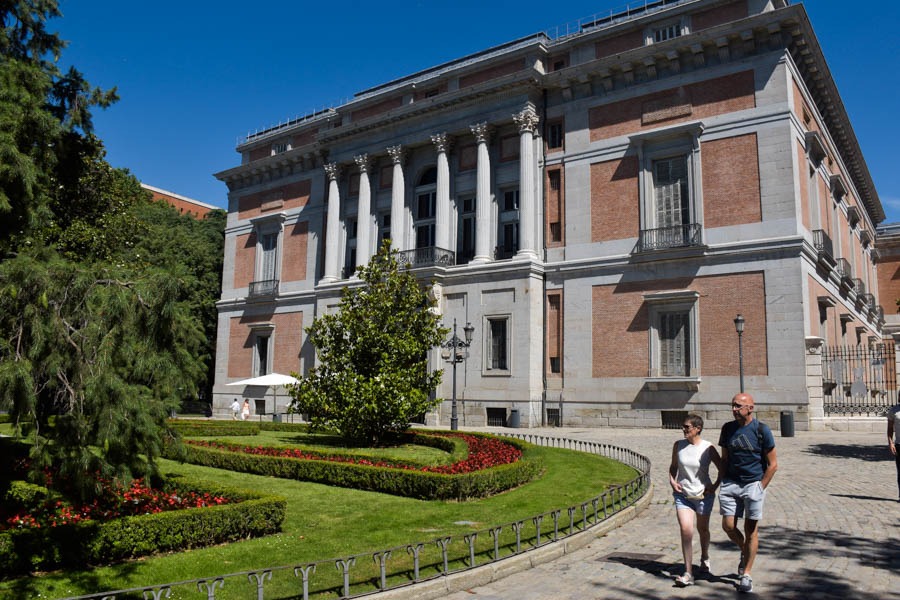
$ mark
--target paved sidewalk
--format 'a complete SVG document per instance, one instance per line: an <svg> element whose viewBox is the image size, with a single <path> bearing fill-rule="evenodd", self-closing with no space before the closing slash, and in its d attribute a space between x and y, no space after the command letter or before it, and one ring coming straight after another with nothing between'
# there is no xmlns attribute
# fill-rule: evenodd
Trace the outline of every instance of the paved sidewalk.
<svg viewBox="0 0 900 600"><path fill-rule="evenodd" d="M667 476L673 442L681 437L679 430L554 428L527 431L535 434L605 442L633 449L651 458L655 494L648 508L635 519L574 553L487 585L443 596L444 600L517 600L707 598L758 597L762 598L879 600L900 597L900 508L893 459L888 452L885 433L798 432L794 438L775 437L780 467L768 492L760 533L760 552L753 572L754 594L736 594L738 551L721 530L717 504L713 512L711 549L712 575L687 588L675 588L672 577L682 572L679 536ZM704 432L704 438L717 442L718 430ZM699 560L699 542L695 536L695 562Z"/></svg>

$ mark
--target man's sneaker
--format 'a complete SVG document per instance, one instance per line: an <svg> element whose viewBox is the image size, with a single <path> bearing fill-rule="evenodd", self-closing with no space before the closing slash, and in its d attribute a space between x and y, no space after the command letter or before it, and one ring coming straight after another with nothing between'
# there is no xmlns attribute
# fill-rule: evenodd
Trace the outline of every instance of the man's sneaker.
<svg viewBox="0 0 900 600"><path fill-rule="evenodd" d="M752 584L752 580L750 575L743 574L740 577L737 589L740 592L751 592L753 588Z"/></svg>
<svg viewBox="0 0 900 600"><path fill-rule="evenodd" d="M700 562L699 569L707 573L711 573L711 568L710 559L708 558L702 558Z"/></svg>

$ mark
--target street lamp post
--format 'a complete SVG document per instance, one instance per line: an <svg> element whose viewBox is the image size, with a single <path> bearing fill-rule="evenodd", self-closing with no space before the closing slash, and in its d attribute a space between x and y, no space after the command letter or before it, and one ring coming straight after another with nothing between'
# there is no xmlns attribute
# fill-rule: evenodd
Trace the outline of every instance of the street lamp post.
<svg viewBox="0 0 900 600"><path fill-rule="evenodd" d="M743 363L742 340L742 336L744 329L745 320L741 314L738 314L734 320L735 328L738 336L739 354L739 378L740 392L744 393L744 376Z"/></svg>
<svg viewBox="0 0 900 600"><path fill-rule="evenodd" d="M452 362L453 366L453 372L451 412L451 430L458 430L457 393L457 363L462 362L467 357L467 353L463 350L470 346L473 338L474 328L468 321L464 329L464 339L460 339L457 334L457 323L454 318L453 327L453 336L441 345L445 350L441 353L444 360Z"/></svg>

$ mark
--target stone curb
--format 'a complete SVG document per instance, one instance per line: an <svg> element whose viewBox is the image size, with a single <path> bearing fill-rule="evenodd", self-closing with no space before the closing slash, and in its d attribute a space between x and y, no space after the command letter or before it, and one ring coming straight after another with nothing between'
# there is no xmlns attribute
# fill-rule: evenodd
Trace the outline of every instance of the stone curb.
<svg viewBox="0 0 900 600"><path fill-rule="evenodd" d="M652 482L646 493L633 505L582 532L554 543L550 543L533 550L468 570L436 578L383 592L377 592L366 596L378 600L431 600L444 597L448 594L490 584L506 577L552 561L583 548L597 538L602 537L638 516L648 507L652 500L654 489Z"/></svg>

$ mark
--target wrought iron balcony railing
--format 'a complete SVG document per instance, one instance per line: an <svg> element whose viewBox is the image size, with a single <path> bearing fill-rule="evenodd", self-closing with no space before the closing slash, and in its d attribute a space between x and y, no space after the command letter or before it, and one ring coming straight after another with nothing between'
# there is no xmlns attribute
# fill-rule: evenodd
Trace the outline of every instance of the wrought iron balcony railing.
<svg viewBox="0 0 900 600"><path fill-rule="evenodd" d="M830 263L834 261L833 243L829 235L824 230L818 229L812 231L813 237L813 246L818 251L818 260L827 259Z"/></svg>
<svg viewBox="0 0 900 600"><path fill-rule="evenodd" d="M455 252L434 246L427 247L417 248L412 250L400 251L398 255L398 261L401 266L408 265L412 267L441 266L453 266L455 263Z"/></svg>
<svg viewBox="0 0 900 600"><path fill-rule="evenodd" d="M874 295L870 293L865 293L860 296L862 305L874 313L876 309L876 300Z"/></svg>
<svg viewBox="0 0 900 600"><path fill-rule="evenodd" d="M701 238L702 228L700 224L694 223L653 229L645 229L640 231L637 247L637 252L643 252L674 248L698 246L702 245Z"/></svg>
<svg viewBox="0 0 900 600"><path fill-rule="evenodd" d="M835 271L842 281L848 285L852 279L852 273L850 263L846 259L842 258L838 258L835 262L836 262Z"/></svg>
<svg viewBox="0 0 900 600"><path fill-rule="evenodd" d="M880 305L875 307L875 315L878 321L879 322L883 323L884 321L884 308Z"/></svg>
<svg viewBox="0 0 900 600"><path fill-rule="evenodd" d="M858 278L853 278L851 281L851 287L856 293L858 298L860 298L866 294L866 290L864 282Z"/></svg>
<svg viewBox="0 0 900 600"><path fill-rule="evenodd" d="M273 296L278 292L279 280L275 279L271 279L269 280L263 280L251 282L249 289L249 297L264 297Z"/></svg>

